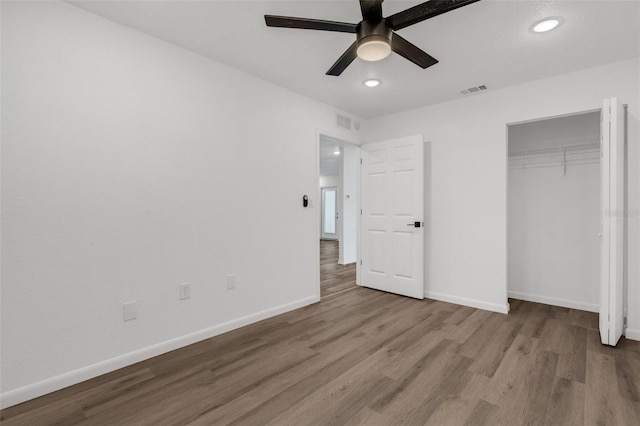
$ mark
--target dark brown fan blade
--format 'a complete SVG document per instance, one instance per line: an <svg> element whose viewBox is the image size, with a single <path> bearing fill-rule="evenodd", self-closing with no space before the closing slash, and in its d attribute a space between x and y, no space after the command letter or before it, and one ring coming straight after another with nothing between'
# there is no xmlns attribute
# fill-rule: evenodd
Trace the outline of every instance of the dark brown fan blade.
<svg viewBox="0 0 640 426"><path fill-rule="evenodd" d="M301 29L307 29L329 31L351 33L356 33L357 24L346 23L333 21L281 16L265 15L265 21L267 26L272 27L294 28Z"/></svg>
<svg viewBox="0 0 640 426"><path fill-rule="evenodd" d="M381 5L384 0L360 0L360 5L362 13L363 20L374 22L378 22L382 20L382 9Z"/></svg>
<svg viewBox="0 0 640 426"><path fill-rule="evenodd" d="M353 61L357 56L357 42L354 42L343 54L329 70L327 71L326 75L339 76Z"/></svg>
<svg viewBox="0 0 640 426"><path fill-rule="evenodd" d="M436 16L456 9L471 4L480 0L431 0L390 16L385 19L393 30L398 30Z"/></svg>
<svg viewBox="0 0 640 426"><path fill-rule="evenodd" d="M395 33L393 33L391 43L392 50L407 59L424 69L438 63L436 59Z"/></svg>

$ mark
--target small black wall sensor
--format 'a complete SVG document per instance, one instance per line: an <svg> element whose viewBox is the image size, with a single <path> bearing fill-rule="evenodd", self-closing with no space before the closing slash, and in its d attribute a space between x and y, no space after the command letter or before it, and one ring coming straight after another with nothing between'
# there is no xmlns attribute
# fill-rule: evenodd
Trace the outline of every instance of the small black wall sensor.
<svg viewBox="0 0 640 426"><path fill-rule="evenodd" d="M309 196L305 195L303 197L303 207L308 207L308 197Z"/></svg>

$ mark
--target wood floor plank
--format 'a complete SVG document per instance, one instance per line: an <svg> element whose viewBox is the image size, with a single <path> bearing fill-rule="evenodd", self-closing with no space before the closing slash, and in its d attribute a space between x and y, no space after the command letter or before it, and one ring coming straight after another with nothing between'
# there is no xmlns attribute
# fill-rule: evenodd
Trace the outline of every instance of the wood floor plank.
<svg viewBox="0 0 640 426"><path fill-rule="evenodd" d="M531 361L535 356L538 349L538 340L524 335L518 335L505 355L501 364L496 371L483 399L490 403L500 406L505 406L508 400L522 385L522 376L524 368L530 368Z"/></svg>
<svg viewBox="0 0 640 426"><path fill-rule="evenodd" d="M437 406L441 394L439 388L443 387L447 377L452 375L465 374L467 367L471 364L472 360L456 354L459 344L448 339L443 339L423 357L419 360L401 376L384 392L368 406L389 418L395 419L400 424L425 423ZM466 381L455 380L451 384L451 392L456 391L461 382L465 383L470 377L465 375ZM425 404L428 399L434 400L434 404Z"/></svg>
<svg viewBox="0 0 640 426"><path fill-rule="evenodd" d="M379 394L383 391L394 381L371 368L378 362L377 355L369 355L361 358L361 362L314 392L266 424L274 425L306 425L329 424L344 424L349 419L354 416Z"/></svg>
<svg viewBox="0 0 640 426"><path fill-rule="evenodd" d="M413 369L418 362L427 355L447 337L446 333L439 330L433 330L426 334L405 350L401 352L390 350L388 352L388 358L389 362L385 365L378 367L383 374L394 379L399 379Z"/></svg>
<svg viewBox="0 0 640 426"><path fill-rule="evenodd" d="M479 330L473 337L480 336L483 340L471 338L461 346L460 353L466 356L476 358L470 370L476 373L484 375L488 377L492 377L504 358L506 352L511 346L517 335L521 325L516 323L503 322L503 318L499 318L500 323L493 325L488 321L489 326L486 330L489 334L484 333Z"/></svg>
<svg viewBox="0 0 640 426"><path fill-rule="evenodd" d="M459 325L463 321L467 319L476 309L469 307L459 307L453 311L452 314L447 317L445 321L447 323L455 325Z"/></svg>
<svg viewBox="0 0 640 426"><path fill-rule="evenodd" d="M587 368L585 400L584 398L585 425L612 425L627 424L625 418L625 414L628 410L627 406L618 393L618 385L617 381L612 379L616 377L616 365L615 356L605 355L591 351L587 353Z"/></svg>
<svg viewBox="0 0 640 426"><path fill-rule="evenodd" d="M477 426L490 425L489 420L498 411L498 407L483 400L479 400L466 420L463 426Z"/></svg>
<svg viewBox="0 0 640 426"><path fill-rule="evenodd" d="M419 424L425 424L436 411L439 408L445 403L459 398L462 391L474 376L468 369L473 360L457 354L449 359L440 376L436 376L430 384L423 401L410 407L403 409L401 413L394 413L397 417L397 424L404 424L408 425Z"/></svg>
<svg viewBox="0 0 640 426"><path fill-rule="evenodd" d="M420 321L419 319L405 332L397 336L393 339L387 342L386 346L389 350L397 352L404 352L429 333L433 331L443 331L444 321L447 317L448 313L439 311L426 316Z"/></svg>
<svg viewBox="0 0 640 426"><path fill-rule="evenodd" d="M509 393L504 395L498 404L499 410L492 414L488 420L489 424L512 425L544 425L551 400L551 391L555 377L555 373L559 355L554 352L546 351L536 348L531 353L518 376L517 384L511 388Z"/></svg>
<svg viewBox="0 0 640 426"><path fill-rule="evenodd" d="M552 392L551 399L546 417L545 425L550 426L562 425L571 426L584 425L584 414L585 384L562 377L556 377Z"/></svg>
<svg viewBox="0 0 640 426"><path fill-rule="evenodd" d="M195 426L228 425L234 421L246 411L254 408L259 405L260 402L255 400L247 394L245 394L216 409L198 413L189 421L184 425ZM247 422L246 425L250 425L252 423Z"/></svg>
<svg viewBox="0 0 640 426"><path fill-rule="evenodd" d="M637 372L640 372L640 355L634 351L618 351L615 358L616 372L619 393L622 397L635 402L640 402L640 377Z"/></svg>
<svg viewBox="0 0 640 426"><path fill-rule="evenodd" d="M547 320L552 319L551 309L551 305L534 304L519 333L528 336L539 338Z"/></svg>
<svg viewBox="0 0 640 426"><path fill-rule="evenodd" d="M477 425L483 424L489 414L499 408L480 399L484 394L491 380L489 377L481 374L472 374L463 389L456 395L451 395L445 399L431 416L425 425L429 426L454 425L459 426L468 424Z"/></svg>
<svg viewBox="0 0 640 426"><path fill-rule="evenodd" d="M581 383L585 383L586 370L587 338L587 329L574 325L568 327L569 332L565 341L565 345L560 355L557 375Z"/></svg>
<svg viewBox="0 0 640 426"><path fill-rule="evenodd" d="M450 338L460 343L465 343L482 325L486 319L490 317L492 313L487 311L481 310L476 310L458 325L460 326L452 332Z"/></svg>
<svg viewBox="0 0 640 426"><path fill-rule="evenodd" d="M328 361L321 369L316 365L313 366L315 371L302 379L293 380L289 380L289 386L283 390L274 394L262 404L239 418L234 424L269 422L285 411L304 399L322 387L344 374L362 361L367 356L363 352L350 348L342 352L337 359L334 353L329 353L320 355L320 359L326 358Z"/></svg>
<svg viewBox="0 0 640 426"><path fill-rule="evenodd" d="M343 425L347 426L387 426L393 422L385 418L381 415L375 411L367 407L365 407Z"/></svg>

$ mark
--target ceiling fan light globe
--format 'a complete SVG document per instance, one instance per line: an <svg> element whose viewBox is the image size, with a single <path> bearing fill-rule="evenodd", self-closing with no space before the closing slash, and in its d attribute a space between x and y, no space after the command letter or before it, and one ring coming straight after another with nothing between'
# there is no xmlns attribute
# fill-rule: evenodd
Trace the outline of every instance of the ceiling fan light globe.
<svg viewBox="0 0 640 426"><path fill-rule="evenodd" d="M361 59L368 61L379 61L387 57L391 52L391 46L387 41L378 39L362 41L358 46L357 51L357 56Z"/></svg>

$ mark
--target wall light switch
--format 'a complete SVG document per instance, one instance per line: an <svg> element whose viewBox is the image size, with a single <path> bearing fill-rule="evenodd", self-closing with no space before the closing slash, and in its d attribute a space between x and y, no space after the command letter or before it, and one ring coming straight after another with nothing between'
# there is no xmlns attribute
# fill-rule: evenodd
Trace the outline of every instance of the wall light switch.
<svg viewBox="0 0 640 426"><path fill-rule="evenodd" d="M131 302L127 302L123 303L123 320L126 321L132 320L137 318L137 302L135 301L129 301Z"/></svg>

